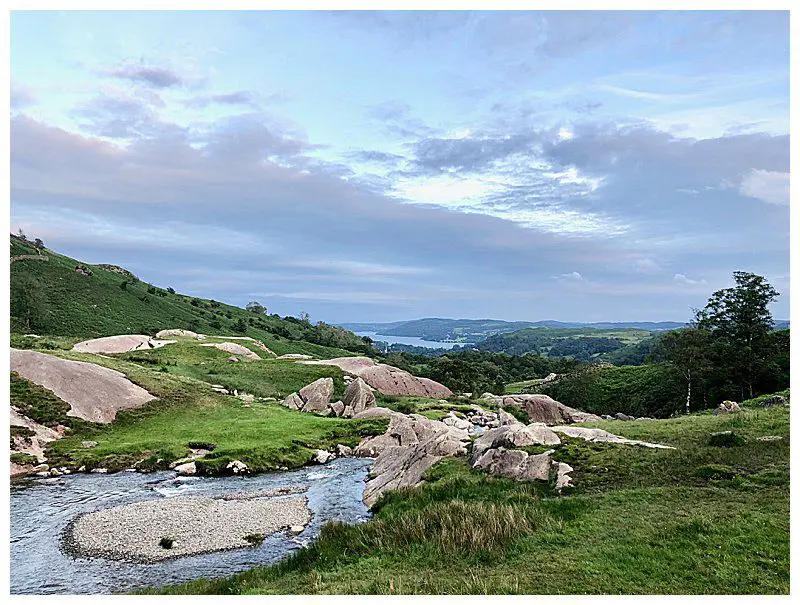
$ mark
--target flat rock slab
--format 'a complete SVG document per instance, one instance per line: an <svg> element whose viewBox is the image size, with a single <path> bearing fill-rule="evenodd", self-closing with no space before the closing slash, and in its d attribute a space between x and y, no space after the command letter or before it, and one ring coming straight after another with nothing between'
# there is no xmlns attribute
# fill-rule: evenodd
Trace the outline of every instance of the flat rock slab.
<svg viewBox="0 0 800 605"><path fill-rule="evenodd" d="M139 407L156 398L148 392L130 381L120 372L91 363L67 360L50 355L28 350L18 350L12 348L10 356L11 362L11 370L30 381L50 390L59 398L70 405L70 410L67 415L94 422L109 423L113 421L118 410Z"/></svg>
<svg viewBox="0 0 800 605"><path fill-rule="evenodd" d="M69 549L79 555L148 562L250 546L245 536L253 534L267 535L292 526L305 526L312 517L305 498L246 498L226 500L194 496L184 496L140 502L106 509L84 515L78 518L68 530L67 543ZM164 536L173 540L172 548L163 548L159 542Z"/></svg>
<svg viewBox="0 0 800 605"><path fill-rule="evenodd" d="M580 438L592 442L602 442L635 445L657 449L675 449L674 447L658 444L635 440L631 440L608 432L601 429L586 428L571 426L556 426L551 427L554 432L563 434L571 437Z"/></svg>
<svg viewBox="0 0 800 605"><path fill-rule="evenodd" d="M138 350L148 350L162 347L177 341L171 340L158 340L146 335L118 335L88 340L75 344L71 350L84 353L107 354L123 353Z"/></svg>
<svg viewBox="0 0 800 605"><path fill-rule="evenodd" d="M363 357L343 357L326 360L312 361L299 361L298 363L313 365L334 365L346 372L362 378L368 385L384 394L399 396L416 396L434 398L447 398L453 395L452 391L444 385L430 379L418 377L398 368L385 364L380 364L369 358Z"/></svg>
<svg viewBox="0 0 800 605"><path fill-rule="evenodd" d="M208 347L213 347L231 354L234 355L239 355L249 359L260 360L261 358L259 355L242 345L230 342L222 342L220 343L208 343L202 344L199 346Z"/></svg>
<svg viewBox="0 0 800 605"><path fill-rule="evenodd" d="M189 330L181 329L168 329L159 331L156 335L156 338L161 339L179 337L192 338L197 339L201 339L205 338L205 336Z"/></svg>

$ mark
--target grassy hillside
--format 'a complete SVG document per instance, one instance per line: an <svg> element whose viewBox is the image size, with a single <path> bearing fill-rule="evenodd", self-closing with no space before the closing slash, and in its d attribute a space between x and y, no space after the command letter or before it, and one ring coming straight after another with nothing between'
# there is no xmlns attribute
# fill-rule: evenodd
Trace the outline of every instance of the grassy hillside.
<svg viewBox="0 0 800 605"><path fill-rule="evenodd" d="M764 409L746 401L744 413L730 418L703 413L671 420L636 422L603 422L592 425L629 437L673 445L674 451L566 440L553 457L573 465L576 487L563 496L555 495L550 485L514 482L471 470L463 459L445 459L427 473L426 485L389 494L376 504L374 520L358 526L328 524L316 542L274 567L256 569L221 580L201 580L152 592L175 594L340 594L344 593L525 594L788 594L789 586L789 408ZM710 445L709 434L727 429L743 439L742 444L729 447ZM770 435L782 437L776 441L759 441L758 437Z"/></svg>
<svg viewBox="0 0 800 605"><path fill-rule="evenodd" d="M180 328L208 334L246 335L260 340L278 355L289 353L305 353L323 357L349 355L370 351L364 341L343 329L322 325L314 326L294 318L282 318L276 315L257 315L240 308L215 301L190 297L165 290L99 265L89 265L46 249L38 251L28 242L11 235L11 256L35 255L49 260L25 259L11 262L12 332L74 337L78 340L103 336L134 333L151 334L163 329ZM23 293L28 293L27 307L35 306L37 310L32 321L26 323L18 302ZM75 267L87 267L91 272L90 277L77 271Z"/></svg>

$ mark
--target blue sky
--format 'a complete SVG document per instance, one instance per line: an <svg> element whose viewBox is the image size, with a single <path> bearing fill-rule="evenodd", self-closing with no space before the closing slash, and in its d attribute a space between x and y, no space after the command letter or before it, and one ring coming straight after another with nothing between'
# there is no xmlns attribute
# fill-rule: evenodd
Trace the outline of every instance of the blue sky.
<svg viewBox="0 0 800 605"><path fill-rule="evenodd" d="M772 310L776 317L789 317L789 29L787 12L61 12L12 12L11 29L11 225L80 260L121 264L156 285L241 305L256 299L278 314L310 313L313 319L329 321L387 321L427 316L576 321L685 320L717 289L730 286L733 270L762 273L782 294Z"/></svg>

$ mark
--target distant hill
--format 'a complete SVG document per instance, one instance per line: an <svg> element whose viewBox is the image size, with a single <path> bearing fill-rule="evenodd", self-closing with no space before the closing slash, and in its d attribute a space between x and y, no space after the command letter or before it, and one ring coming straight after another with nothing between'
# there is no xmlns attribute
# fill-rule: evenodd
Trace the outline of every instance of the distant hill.
<svg viewBox="0 0 800 605"><path fill-rule="evenodd" d="M111 335L136 333L151 334L163 329L181 328L212 335L246 335L260 340L277 353L301 353L336 356L351 352L370 353L374 352L361 338L344 329L325 324L312 325L296 318L254 313L225 303L183 295L142 281L124 268L108 264L92 265L78 261L45 248L38 249L30 242L11 235L11 333L33 332L39 335L66 336L84 339ZM25 317L27 308L33 309L33 314Z"/></svg>
<svg viewBox="0 0 800 605"><path fill-rule="evenodd" d="M435 341L479 342L497 334L512 332L528 328L570 328L593 329L633 329L649 331L659 331L677 329L687 324L679 322L599 322L595 323L565 322L552 320L508 322L503 320L481 319L463 319L425 318L416 320L387 323L345 323L340 326L353 331L370 331L386 336L409 336Z"/></svg>

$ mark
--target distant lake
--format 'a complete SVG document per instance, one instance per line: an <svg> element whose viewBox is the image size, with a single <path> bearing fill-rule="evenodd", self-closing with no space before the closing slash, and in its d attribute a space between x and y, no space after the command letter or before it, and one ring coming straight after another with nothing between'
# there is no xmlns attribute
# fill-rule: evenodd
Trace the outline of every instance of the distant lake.
<svg viewBox="0 0 800 605"><path fill-rule="evenodd" d="M401 344L429 348L443 348L450 349L457 344L462 346L470 343L457 343L433 341L424 340L418 337L402 336L379 335L375 332L354 332L359 336L366 336L370 338L374 341L382 341L391 344Z"/></svg>

